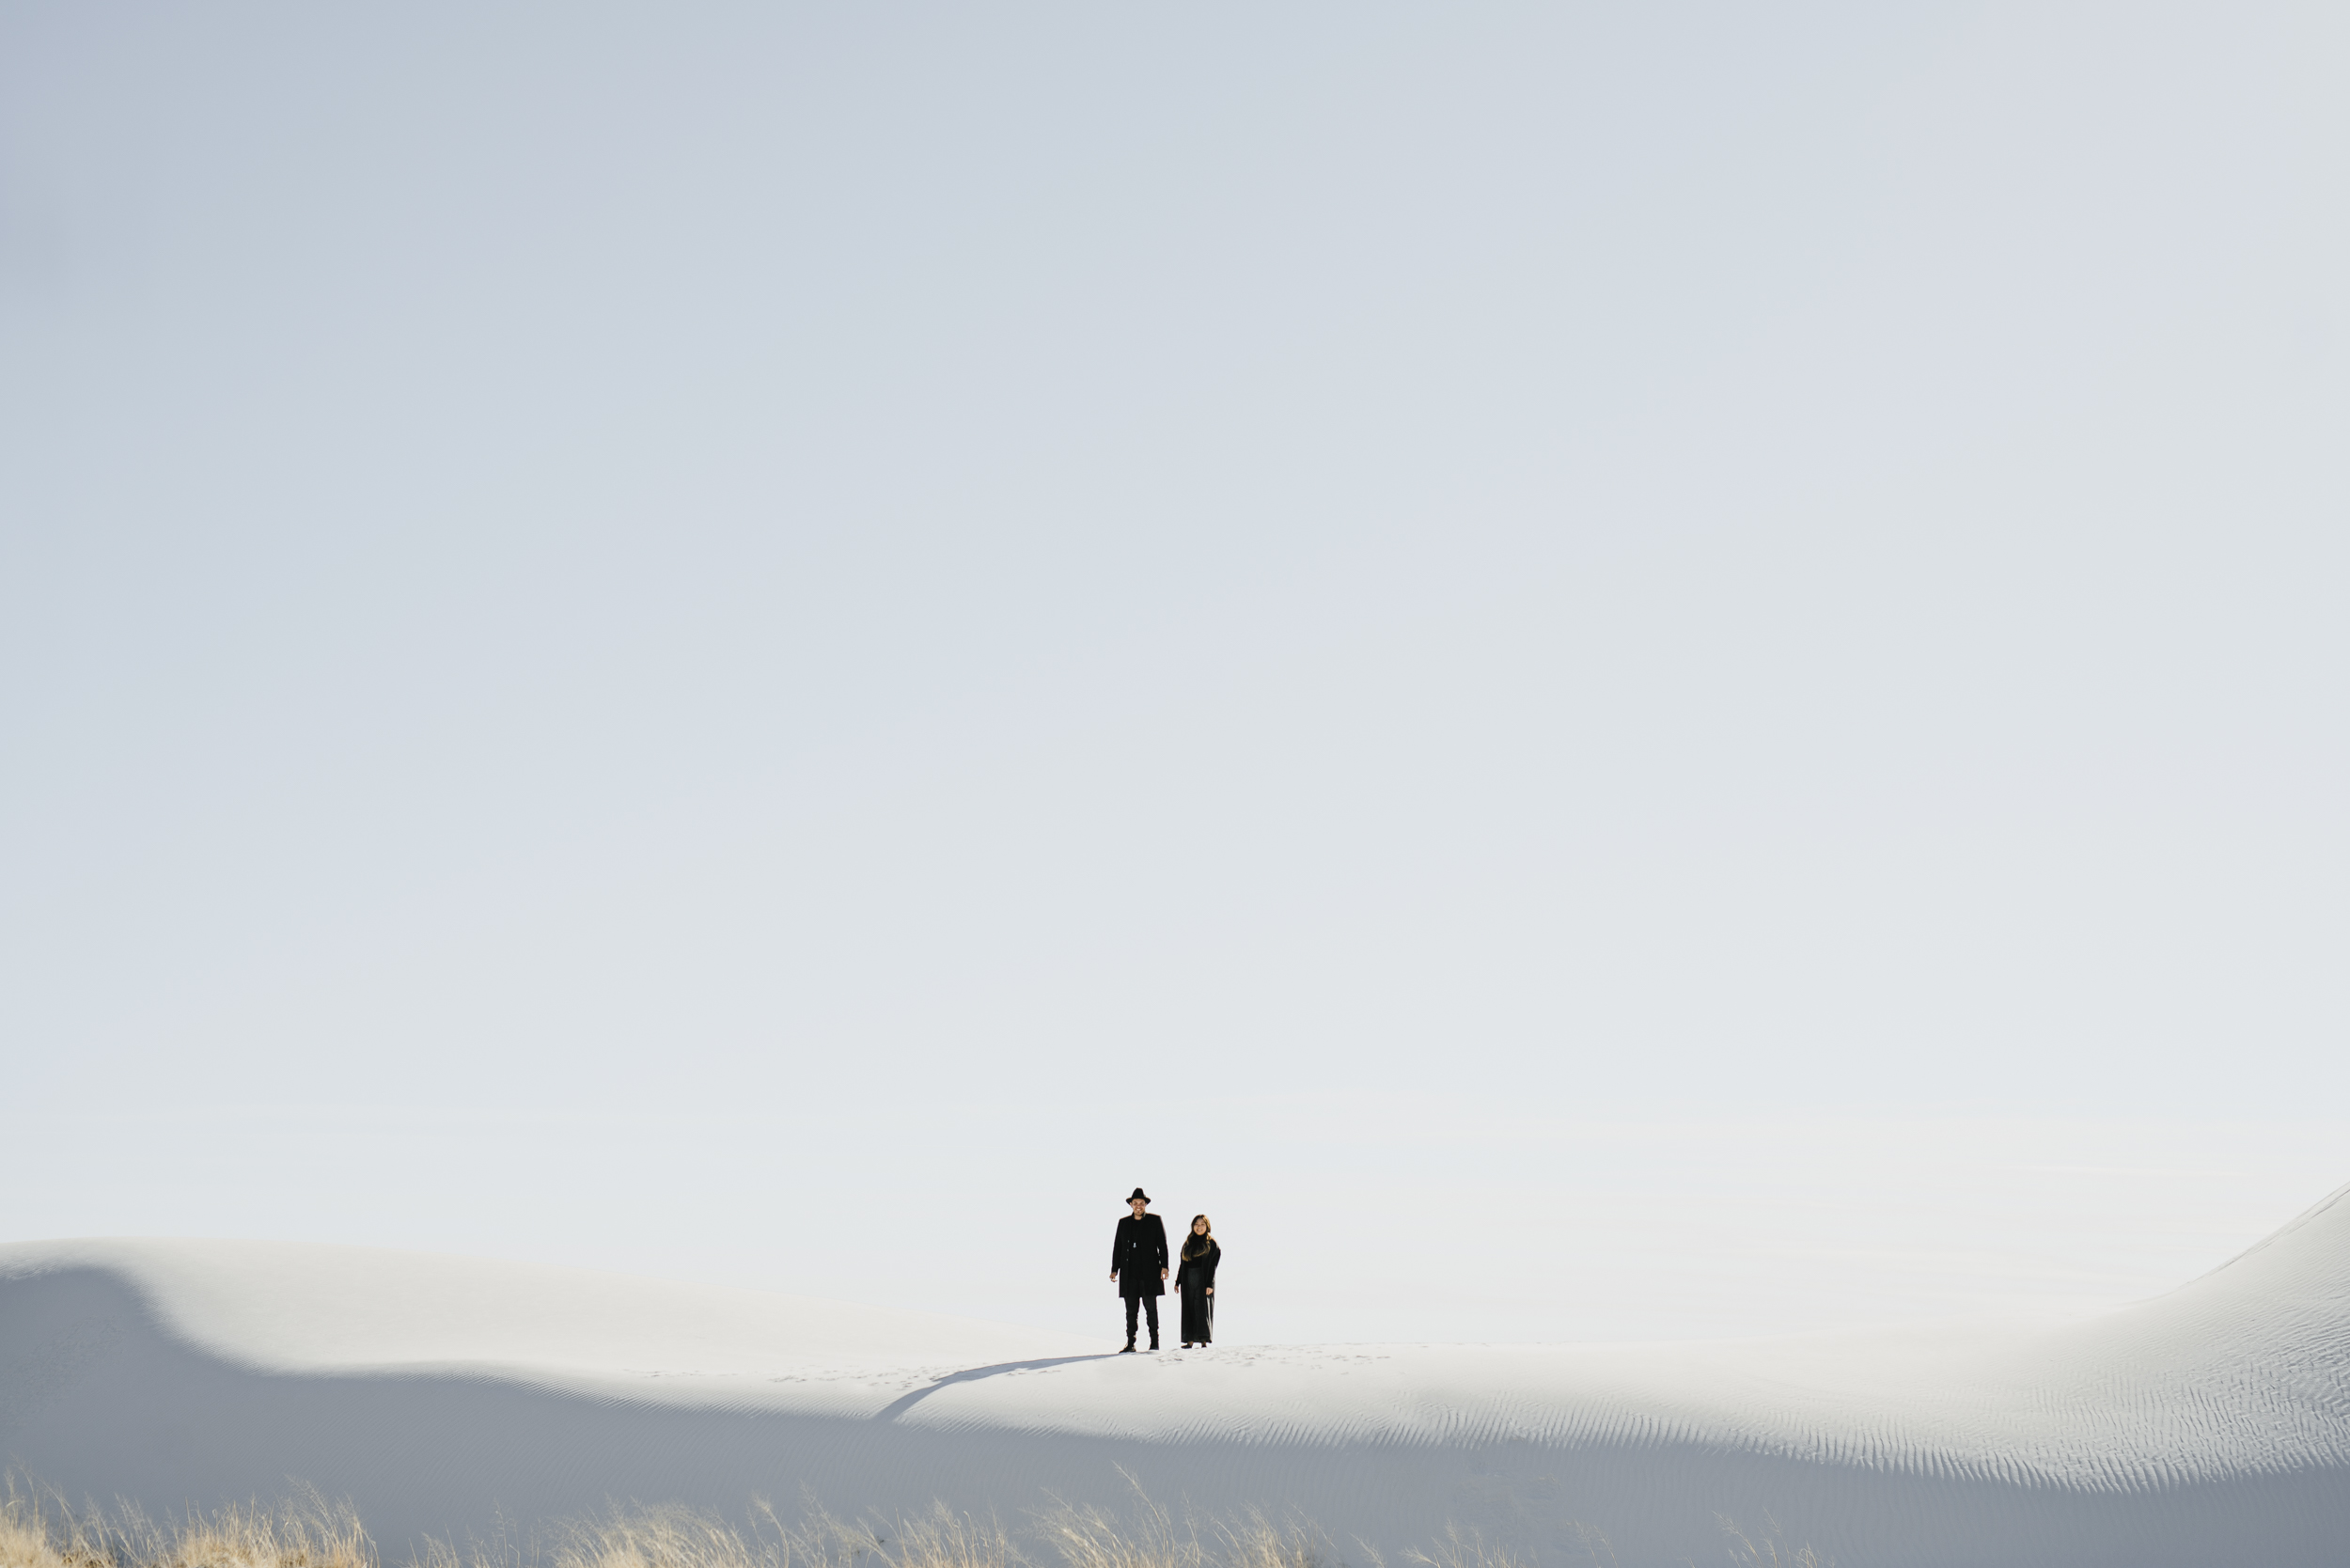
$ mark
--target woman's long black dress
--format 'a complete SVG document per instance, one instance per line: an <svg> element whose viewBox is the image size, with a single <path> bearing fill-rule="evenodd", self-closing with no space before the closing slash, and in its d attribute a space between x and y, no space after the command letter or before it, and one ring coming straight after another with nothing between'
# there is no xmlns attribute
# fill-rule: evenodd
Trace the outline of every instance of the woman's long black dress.
<svg viewBox="0 0 2350 1568"><path fill-rule="evenodd" d="M1175 1281L1182 1300L1181 1341L1185 1343L1207 1343L1212 1341L1214 1298L1208 1292L1213 1287L1221 1249L1213 1237L1204 1238L1204 1247L1196 1257L1193 1248L1199 1247L1203 1238L1187 1233L1183 1246L1183 1256Z"/></svg>

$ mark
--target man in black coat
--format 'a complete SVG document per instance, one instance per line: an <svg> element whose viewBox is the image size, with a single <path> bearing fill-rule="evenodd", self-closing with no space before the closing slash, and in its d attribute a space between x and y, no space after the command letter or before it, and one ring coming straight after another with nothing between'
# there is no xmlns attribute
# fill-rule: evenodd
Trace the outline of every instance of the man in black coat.
<svg viewBox="0 0 2350 1568"><path fill-rule="evenodd" d="M1162 1218L1147 1212L1149 1198L1139 1186L1130 1197L1131 1215L1119 1220L1113 1246L1111 1276L1124 1300L1126 1326L1125 1353L1135 1352L1138 1308L1147 1309L1151 1339L1150 1349L1159 1350L1158 1298L1163 1294L1170 1255Z"/></svg>

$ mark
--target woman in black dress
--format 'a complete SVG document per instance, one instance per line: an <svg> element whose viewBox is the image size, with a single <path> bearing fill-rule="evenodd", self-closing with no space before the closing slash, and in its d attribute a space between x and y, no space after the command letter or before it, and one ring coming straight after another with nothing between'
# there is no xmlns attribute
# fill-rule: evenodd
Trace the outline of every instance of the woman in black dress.
<svg viewBox="0 0 2350 1568"><path fill-rule="evenodd" d="M1181 1261L1175 1282L1182 1300L1182 1338L1184 1349L1212 1341L1214 1277L1220 1257L1220 1246L1213 1236L1210 1219L1203 1214L1196 1215L1181 1249Z"/></svg>

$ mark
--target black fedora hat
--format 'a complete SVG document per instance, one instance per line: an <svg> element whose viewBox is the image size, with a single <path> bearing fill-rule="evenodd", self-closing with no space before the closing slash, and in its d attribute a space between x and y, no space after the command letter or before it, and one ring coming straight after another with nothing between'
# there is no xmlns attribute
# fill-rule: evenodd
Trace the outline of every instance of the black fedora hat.
<svg viewBox="0 0 2350 1568"><path fill-rule="evenodd" d="M1147 1204L1150 1200L1147 1195L1141 1187L1137 1186L1130 1196L1128 1202L1139 1200Z"/></svg>

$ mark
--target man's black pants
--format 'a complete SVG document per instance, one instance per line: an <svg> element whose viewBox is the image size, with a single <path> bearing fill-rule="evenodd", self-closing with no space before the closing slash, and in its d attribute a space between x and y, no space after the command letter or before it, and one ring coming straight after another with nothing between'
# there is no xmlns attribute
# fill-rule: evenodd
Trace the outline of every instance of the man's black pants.
<svg viewBox="0 0 2350 1568"><path fill-rule="evenodd" d="M1124 1296L1127 1342L1132 1345L1136 1336L1138 1308L1147 1311L1151 1341L1155 1349L1159 1339L1158 1296L1129 1294Z"/></svg>

